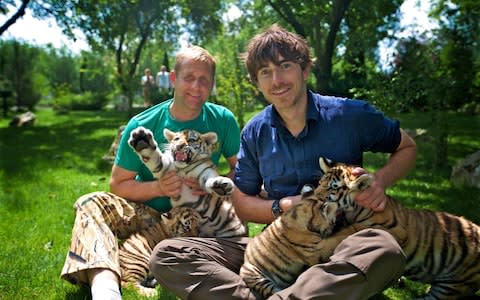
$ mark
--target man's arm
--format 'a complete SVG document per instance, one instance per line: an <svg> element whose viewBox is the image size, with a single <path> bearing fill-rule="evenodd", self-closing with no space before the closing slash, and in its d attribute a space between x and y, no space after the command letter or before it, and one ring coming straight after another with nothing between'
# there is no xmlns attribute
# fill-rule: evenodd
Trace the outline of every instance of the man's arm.
<svg viewBox="0 0 480 300"><path fill-rule="evenodd" d="M237 162L237 158L235 154L234 156L233 156L226 158L227 162L229 166L229 172L224 176L231 178L232 180L235 172L235 166Z"/></svg>
<svg viewBox="0 0 480 300"><path fill-rule="evenodd" d="M236 212L240 219L244 221L253 222L261 224L267 224L271 223L274 219L273 215L271 211L272 201L263 199L257 196L251 196L246 194L242 192L237 188L233 191L233 197L232 199Z"/></svg>
<svg viewBox="0 0 480 300"><path fill-rule="evenodd" d="M272 208L273 200L267 200L258 196L254 196L248 195L236 188L234 191L232 200L237 214L239 218L245 221L253 222L261 224L268 224L272 222L275 218L272 212ZM280 207L284 212L288 210L297 202L301 200L301 195L297 195L295 196L288 196L280 199Z"/></svg>
<svg viewBox="0 0 480 300"><path fill-rule="evenodd" d="M370 208L376 211L382 211L385 207L387 199L385 194L385 190L407 174L414 166L416 159L416 143L407 133L400 129L401 133L401 141L395 152L391 154L386 165L385 165L375 173L375 179L370 188L360 193L356 196L355 200L359 205Z"/></svg>
<svg viewBox="0 0 480 300"><path fill-rule="evenodd" d="M161 178L153 181L141 182L135 180L136 173L125 169L114 164L111 175L110 182L110 188L111 192L119 196L132 201L143 202L158 197L165 196L172 197L180 194L182 182L181 178L177 176L175 171L168 172Z"/></svg>

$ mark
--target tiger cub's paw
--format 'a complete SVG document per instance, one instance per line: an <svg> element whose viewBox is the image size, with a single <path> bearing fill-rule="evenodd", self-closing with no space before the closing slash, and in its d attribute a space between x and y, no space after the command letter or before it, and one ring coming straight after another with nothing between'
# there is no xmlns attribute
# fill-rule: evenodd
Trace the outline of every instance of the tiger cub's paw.
<svg viewBox="0 0 480 300"><path fill-rule="evenodd" d="M302 188L301 190L301 194L302 198L308 197L312 195L313 195L315 189L313 185L309 184L305 184Z"/></svg>
<svg viewBox="0 0 480 300"><path fill-rule="evenodd" d="M159 284L155 277L150 273L148 273L143 280L140 281L140 285L144 287L150 288L154 288Z"/></svg>
<svg viewBox="0 0 480 300"><path fill-rule="evenodd" d="M208 179L205 184L205 188L208 193L215 194L222 196L224 196L231 195L233 191L234 187L233 181L230 178L221 176L216 176L218 177L210 178Z"/></svg>
<svg viewBox="0 0 480 300"><path fill-rule="evenodd" d="M157 144L153 137L153 133L150 130L143 127L138 127L132 131L129 138L128 143L134 150L141 157L143 161L148 161L157 148Z"/></svg>

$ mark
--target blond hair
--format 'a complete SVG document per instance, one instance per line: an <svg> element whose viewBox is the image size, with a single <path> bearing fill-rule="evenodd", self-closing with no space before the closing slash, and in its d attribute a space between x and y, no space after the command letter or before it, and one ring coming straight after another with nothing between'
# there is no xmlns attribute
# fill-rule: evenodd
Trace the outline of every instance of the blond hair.
<svg viewBox="0 0 480 300"><path fill-rule="evenodd" d="M174 69L175 73L179 73L181 69L181 66L185 60L191 60L204 63L208 65L211 69L212 79L214 78L216 70L216 61L214 57L206 50L199 46L191 45L184 48L179 51L179 52L176 56Z"/></svg>

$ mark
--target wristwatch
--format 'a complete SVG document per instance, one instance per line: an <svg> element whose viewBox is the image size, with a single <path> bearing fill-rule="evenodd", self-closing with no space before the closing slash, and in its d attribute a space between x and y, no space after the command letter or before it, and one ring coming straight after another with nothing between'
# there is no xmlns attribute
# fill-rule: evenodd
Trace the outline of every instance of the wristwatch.
<svg viewBox="0 0 480 300"><path fill-rule="evenodd" d="M283 211L280 205L280 201L281 200L277 199L273 201L272 206L272 213L275 218L278 218L283 212Z"/></svg>

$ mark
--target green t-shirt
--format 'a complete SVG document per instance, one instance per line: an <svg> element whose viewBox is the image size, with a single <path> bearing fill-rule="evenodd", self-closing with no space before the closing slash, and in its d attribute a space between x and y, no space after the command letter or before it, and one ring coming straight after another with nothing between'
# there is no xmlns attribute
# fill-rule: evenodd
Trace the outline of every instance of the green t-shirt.
<svg viewBox="0 0 480 300"><path fill-rule="evenodd" d="M115 160L115 164L123 168L137 173L136 179L139 181L149 181L154 180L153 175L143 163L138 156L128 144L131 131L140 126L147 128L153 132L156 141L161 149L167 142L163 134L163 129L167 128L175 132L186 129L192 129L202 133L213 131L218 135L217 150L212 155L212 160L217 166L221 155L227 158L236 155L239 149L240 137L240 130L237 122L232 112L226 108L222 106L208 102L205 103L200 114L196 119L188 121L179 121L174 119L169 112L169 108L172 102L172 98L152 107L133 117L128 123L124 131L120 142ZM171 207L169 197L160 197L145 202L145 204L161 212L168 211Z"/></svg>

